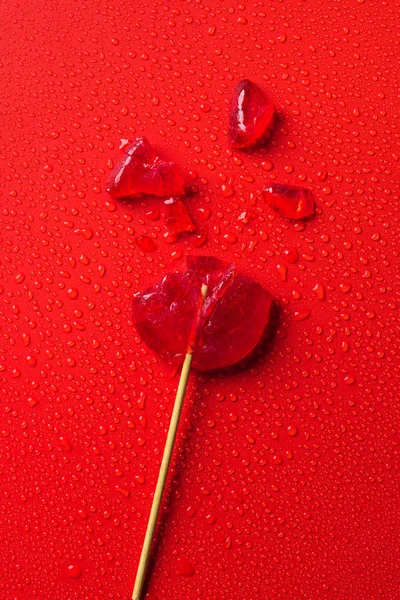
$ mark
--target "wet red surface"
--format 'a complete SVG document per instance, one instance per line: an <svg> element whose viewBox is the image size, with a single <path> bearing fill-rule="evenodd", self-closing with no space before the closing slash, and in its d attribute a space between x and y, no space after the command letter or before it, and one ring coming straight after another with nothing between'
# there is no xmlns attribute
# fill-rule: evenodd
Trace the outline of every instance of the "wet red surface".
<svg viewBox="0 0 400 600"><path fill-rule="evenodd" d="M268 351L246 370L221 376L194 374L190 382L169 489L150 572L148 591L151 600L268 600L272 599L399 600L399 585L398 238L398 127L396 17L398 2L352 0L307 2L270 0L243 5L191 2L34 2L3 2L1 48L0 330L2 520L0 527L0 599L129 599L137 565L177 383L168 365L144 346L131 321L132 296L183 265L186 254L211 254L238 265L242 272L268 289L281 305L279 328ZM110 200L106 184L119 156L121 141L144 135L168 159L189 170L195 192L184 200L198 231L175 241L165 236L162 199ZM244 154L228 144L229 109L234 86L245 77L256 83L277 109L276 124L266 146ZM273 212L263 201L262 188L271 183L297 184L314 192L317 210L313 220L293 224Z"/></svg>

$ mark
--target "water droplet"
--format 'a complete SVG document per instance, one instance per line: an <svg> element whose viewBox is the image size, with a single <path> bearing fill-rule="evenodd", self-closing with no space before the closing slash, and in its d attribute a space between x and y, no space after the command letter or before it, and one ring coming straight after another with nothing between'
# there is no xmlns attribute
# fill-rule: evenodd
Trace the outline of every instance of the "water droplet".
<svg viewBox="0 0 400 600"><path fill-rule="evenodd" d="M71 563L67 568L68 577L75 579L80 578L82 575L82 570L80 566L76 563Z"/></svg>

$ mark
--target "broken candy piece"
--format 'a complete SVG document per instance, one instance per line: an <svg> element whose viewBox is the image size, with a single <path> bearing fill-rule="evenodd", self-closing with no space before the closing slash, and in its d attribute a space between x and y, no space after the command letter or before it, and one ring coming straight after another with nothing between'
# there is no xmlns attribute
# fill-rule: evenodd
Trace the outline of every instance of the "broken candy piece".
<svg viewBox="0 0 400 600"><path fill-rule="evenodd" d="M179 166L174 163L163 160L145 137L140 137L123 147L124 157L116 166L112 172L108 184L107 191L112 198L137 197L143 194L157 196L184 195L185 191L185 179Z"/></svg>
<svg viewBox="0 0 400 600"><path fill-rule="evenodd" d="M226 264L214 257L189 257L187 272L166 274L161 282L150 289L136 294L133 299L133 315L138 333L149 348L168 360L180 364L186 354L194 322L198 322L197 335L193 357L193 367L203 371L222 369L239 362L253 352L263 336L270 319L272 304L272 296L257 283L238 274L235 266ZM199 299L202 283L208 284L208 294L199 312Z"/></svg>
<svg viewBox="0 0 400 600"><path fill-rule="evenodd" d="M178 199L170 198L164 202L165 206L165 222L169 234L177 236L182 233L191 232L195 231L196 227L192 221L184 203Z"/></svg>
<svg viewBox="0 0 400 600"><path fill-rule="evenodd" d="M186 259L187 271L192 272L196 272L207 277L210 277L210 274L216 272L222 273L226 267L226 263L219 259L215 257L211 256L192 256L188 255Z"/></svg>
<svg viewBox="0 0 400 600"><path fill-rule="evenodd" d="M274 107L265 97L261 90L253 83L249 80L245 79L237 84L233 94L230 111L229 132L229 142L232 147L240 149L249 149L267 137L268 133L272 127L274 119Z"/></svg>
<svg viewBox="0 0 400 600"><path fill-rule="evenodd" d="M309 190L305 188L283 184L268 184L263 190L264 199L266 203L280 214L290 219L296 220L307 219L314 216L315 208L315 201L313 193Z"/></svg>

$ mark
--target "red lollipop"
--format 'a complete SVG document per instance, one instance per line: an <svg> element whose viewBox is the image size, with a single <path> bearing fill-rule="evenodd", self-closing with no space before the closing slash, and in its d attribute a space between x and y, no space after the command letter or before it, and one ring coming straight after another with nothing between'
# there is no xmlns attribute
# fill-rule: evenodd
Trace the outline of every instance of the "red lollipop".
<svg viewBox="0 0 400 600"><path fill-rule="evenodd" d="M171 361L183 364L167 438L136 577L132 600L140 600L156 524L171 458L191 365L203 371L225 368L238 362L251 354L259 343L270 320L272 301L272 296L257 283L237 273L236 267L212 257L189 257L186 272L167 274L162 281L146 291L135 294L133 302L133 313L136 327L144 342L159 355Z"/></svg>
<svg viewBox="0 0 400 600"><path fill-rule="evenodd" d="M162 281L146 291L137 293L133 300L133 315L137 330L148 347L167 360L177 363L182 363L188 348L188 342L198 309L199 296L202 284L208 285L208 294L198 316L198 326L193 353L193 367L202 371L222 369L238 363L252 352L259 343L270 320L272 301L271 295L257 283L239 274L235 266L227 264L213 257L189 257L186 272L166 274Z"/></svg>

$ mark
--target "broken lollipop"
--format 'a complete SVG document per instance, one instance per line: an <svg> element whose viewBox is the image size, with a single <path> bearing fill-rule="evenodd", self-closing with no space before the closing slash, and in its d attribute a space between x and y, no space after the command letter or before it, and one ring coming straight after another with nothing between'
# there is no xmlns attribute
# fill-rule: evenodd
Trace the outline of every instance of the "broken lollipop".
<svg viewBox="0 0 400 600"><path fill-rule="evenodd" d="M271 318L272 296L257 283L237 273L236 267L213 257L188 257L186 272L166 274L162 281L146 291L135 294L133 301L133 314L137 330L145 343L159 355L171 361L183 364L167 437L135 581L132 600L140 600L142 592L154 534L173 449L191 366L203 371L221 369L237 363L251 354L260 342Z"/></svg>
<svg viewBox="0 0 400 600"><path fill-rule="evenodd" d="M189 336L198 306L198 299L202 283L208 285L208 294L199 316L199 324L193 359L193 367L202 371L222 369L240 362L254 350L260 341L270 320L272 304L272 296L257 283L239 274L235 266L212 257L203 257L188 257L187 270L182 273L173 273L165 275L161 281L150 289L136 294L133 300L133 316L139 334L148 347L167 360L176 363L182 363L187 349Z"/></svg>

